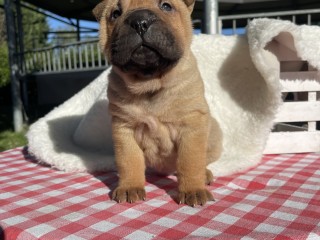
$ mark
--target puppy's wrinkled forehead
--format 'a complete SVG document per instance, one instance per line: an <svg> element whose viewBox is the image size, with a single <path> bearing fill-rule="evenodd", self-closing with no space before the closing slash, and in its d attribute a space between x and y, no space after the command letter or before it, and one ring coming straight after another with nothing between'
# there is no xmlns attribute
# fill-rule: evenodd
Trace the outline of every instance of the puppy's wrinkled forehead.
<svg viewBox="0 0 320 240"><path fill-rule="evenodd" d="M156 2L159 2L159 0L119 0L120 3L123 8L128 10L132 9L141 8L153 8L151 7L155 6Z"/></svg>
<svg viewBox="0 0 320 240"><path fill-rule="evenodd" d="M99 21L103 18L107 17L110 13L116 9L120 9L122 11L126 12L134 9L143 8L152 8L159 4L159 0L103 0L94 8L93 12L98 21Z"/></svg>
<svg viewBox="0 0 320 240"><path fill-rule="evenodd" d="M106 15L111 14L109 13L115 10L113 9L119 9L124 12L128 12L128 11L141 8L154 9L158 9L159 5L164 2L166 2L174 6L182 5L187 6L188 9L191 14L192 11L194 6L195 0L104 0L98 4L93 11L93 12L96 17L98 21L100 21L102 17L106 17Z"/></svg>

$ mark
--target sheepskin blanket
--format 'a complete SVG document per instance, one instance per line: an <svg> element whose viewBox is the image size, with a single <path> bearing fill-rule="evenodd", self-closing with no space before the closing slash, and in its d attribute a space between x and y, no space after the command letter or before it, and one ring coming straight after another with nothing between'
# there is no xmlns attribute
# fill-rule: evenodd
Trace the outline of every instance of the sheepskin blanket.
<svg viewBox="0 0 320 240"><path fill-rule="evenodd" d="M205 85L205 93L210 109L222 128L223 134L223 152L221 158L208 166L215 176L221 176L244 170L259 163L278 108L281 102L281 88L279 78L279 62L276 56L266 48L280 34L284 32L288 33L292 36L297 53L302 59L307 60L315 67L320 68L319 64L320 48L316 35L320 35L320 28L308 26L297 26L287 21L264 19L258 19L249 23L246 36L199 35L194 37L192 49L197 59L199 68ZM38 161L47 163L58 169L66 171L105 171L116 170L113 152L113 146L110 127L110 117L108 113L108 100L106 94L110 69L108 69L81 91L31 126L27 135L29 143L29 152L35 156ZM287 44L283 42L283 47Z"/></svg>

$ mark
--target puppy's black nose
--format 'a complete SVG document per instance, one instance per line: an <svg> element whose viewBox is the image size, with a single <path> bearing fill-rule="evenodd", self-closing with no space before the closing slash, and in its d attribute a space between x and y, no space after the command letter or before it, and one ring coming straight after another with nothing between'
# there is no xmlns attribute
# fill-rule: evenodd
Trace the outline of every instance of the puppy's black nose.
<svg viewBox="0 0 320 240"><path fill-rule="evenodd" d="M155 21L156 17L156 16L152 11L143 9L141 10L137 10L133 12L127 17L126 21L132 28L136 30L137 33L141 36L143 36L148 30L151 24Z"/></svg>
<svg viewBox="0 0 320 240"><path fill-rule="evenodd" d="M144 33L148 30L149 26L149 24L147 20L145 19L136 19L135 21L131 22L131 27L135 29L140 36L144 35Z"/></svg>

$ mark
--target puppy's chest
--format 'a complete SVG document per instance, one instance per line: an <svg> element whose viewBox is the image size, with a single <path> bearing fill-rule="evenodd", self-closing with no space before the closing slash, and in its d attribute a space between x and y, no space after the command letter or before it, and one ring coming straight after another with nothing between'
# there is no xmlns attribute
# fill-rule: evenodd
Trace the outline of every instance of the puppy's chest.
<svg viewBox="0 0 320 240"><path fill-rule="evenodd" d="M168 95L157 94L159 95L153 96L137 97L133 96L125 98L124 97L120 98L116 95L109 98L111 100L109 108L112 115L121 119L126 125L134 130L134 136L137 143L144 153L147 165L161 171L172 171L176 157L176 144L178 140L180 121L179 119L182 115L177 110L176 105L175 98L167 97ZM121 101L121 99L125 99L125 101Z"/></svg>
<svg viewBox="0 0 320 240"><path fill-rule="evenodd" d="M138 121L136 124L134 132L135 132L135 138L138 144L144 153L147 165L160 171L168 172L173 171L174 163L177 153L176 144L178 136L178 131L177 126L173 123L167 122L163 122L158 118L151 115L146 115L142 121Z"/></svg>
<svg viewBox="0 0 320 240"><path fill-rule="evenodd" d="M179 123L169 116L167 116L171 113L165 113L164 109L159 109L158 112L150 110L151 109L141 108L140 114L141 113L140 117L136 118L134 126L135 130L135 137L138 143L144 148L148 148L147 144L148 145L151 141L159 147L159 151L163 150L164 151L171 151L173 147L174 143L177 139Z"/></svg>
<svg viewBox="0 0 320 240"><path fill-rule="evenodd" d="M135 120L134 126L135 138L139 146L143 150L148 164L154 167L159 168L158 164L171 160L175 158L176 152L176 143L178 138L179 126L179 121L173 118L169 107L164 104L160 104L149 102L144 104L140 102L140 104L138 104L134 107L137 111L137 117Z"/></svg>

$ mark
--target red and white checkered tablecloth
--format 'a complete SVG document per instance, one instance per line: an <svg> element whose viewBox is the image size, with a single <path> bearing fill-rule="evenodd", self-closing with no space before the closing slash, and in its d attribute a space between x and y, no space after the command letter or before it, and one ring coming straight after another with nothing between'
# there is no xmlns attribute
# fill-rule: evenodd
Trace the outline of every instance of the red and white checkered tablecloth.
<svg viewBox="0 0 320 240"><path fill-rule="evenodd" d="M84 173L65 173L37 164L29 158L24 149L18 148L0 154L0 225L2 229L0 238L29 240L36 239L68 239L72 240L89 239L132 239L136 240L155 239L320 239L320 154L306 154L265 156L260 165L244 173L231 176L218 178L210 188L217 200L202 207L193 208L175 203L173 198L176 193L176 181L175 177L148 176L146 186L148 201L132 204L118 204L110 200L109 193L116 185L118 176L114 173L107 173L92 175Z"/></svg>

